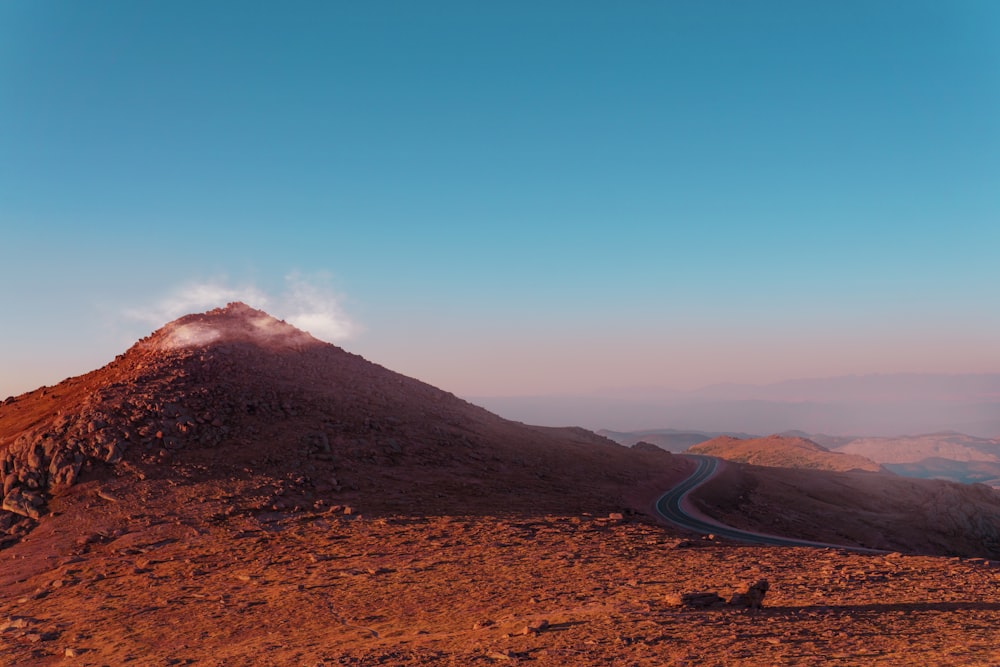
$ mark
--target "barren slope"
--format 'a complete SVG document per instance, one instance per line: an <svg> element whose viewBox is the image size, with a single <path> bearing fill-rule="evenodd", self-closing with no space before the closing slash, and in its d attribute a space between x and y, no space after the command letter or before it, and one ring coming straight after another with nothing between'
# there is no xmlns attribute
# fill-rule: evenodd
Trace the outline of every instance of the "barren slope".
<svg viewBox="0 0 1000 667"><path fill-rule="evenodd" d="M858 470L867 471L880 471L880 466L875 462L862 456L832 452L812 441L806 438L772 435L767 437L743 439L726 436L720 436L709 441L692 446L688 451L738 462L764 466L842 471Z"/></svg>
<svg viewBox="0 0 1000 667"><path fill-rule="evenodd" d="M886 473L826 471L767 467L726 462L722 475L694 493L696 504L705 513L731 525L756 531L822 542L896 551L1000 558L1000 491L984 485L967 485L946 481L905 478Z"/></svg>

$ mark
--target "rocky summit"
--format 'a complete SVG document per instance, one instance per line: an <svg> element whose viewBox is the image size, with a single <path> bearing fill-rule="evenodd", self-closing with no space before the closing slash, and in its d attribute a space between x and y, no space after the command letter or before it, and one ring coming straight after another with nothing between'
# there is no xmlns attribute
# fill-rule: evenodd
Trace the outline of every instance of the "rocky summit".
<svg viewBox="0 0 1000 667"><path fill-rule="evenodd" d="M884 473L833 473L759 468L732 463L693 500L698 510L750 529L809 533L857 546L884 532L881 552L745 545L677 529L656 520L652 503L694 470L691 460L653 448L626 448L580 428L541 428L510 422L417 380L387 370L241 303L172 321L99 370L4 401L0 408L0 459L4 484L0 531L0 665L422 665L997 664L1000 570L989 557L998 500L990 489L907 481L907 502L917 498L935 540L907 542L914 516L872 504L881 492ZM947 535L979 515L968 535Z"/></svg>

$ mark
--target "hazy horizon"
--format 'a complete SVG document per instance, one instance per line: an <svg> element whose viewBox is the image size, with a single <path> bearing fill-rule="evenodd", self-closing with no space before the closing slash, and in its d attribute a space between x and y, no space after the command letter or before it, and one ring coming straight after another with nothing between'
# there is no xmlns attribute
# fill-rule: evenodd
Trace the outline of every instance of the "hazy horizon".
<svg viewBox="0 0 1000 667"><path fill-rule="evenodd" d="M797 379L766 385L713 385L690 391L639 390L527 396L483 396L466 398L509 419L546 426L581 426L594 430L636 431L667 428L685 431L730 432L763 435L792 431L839 436L899 436L954 431L978 437L1000 438L1000 374L945 375L899 374Z"/></svg>
<svg viewBox="0 0 1000 667"><path fill-rule="evenodd" d="M96 369L172 318L242 300L391 369L463 396L540 396L659 385L685 391L723 383L764 385L792 379L904 373L1000 373L1000 313L992 306L1000 279L1000 63L1000 4L985 1L836 3L721 2L612 6L602 3L228 3L34 2L0 2L0 164L0 398Z"/></svg>

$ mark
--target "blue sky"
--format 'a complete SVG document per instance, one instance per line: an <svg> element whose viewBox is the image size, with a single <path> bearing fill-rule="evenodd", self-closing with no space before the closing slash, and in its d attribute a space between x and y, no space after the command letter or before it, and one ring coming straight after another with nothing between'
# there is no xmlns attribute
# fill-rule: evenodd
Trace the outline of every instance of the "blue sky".
<svg viewBox="0 0 1000 667"><path fill-rule="evenodd" d="M769 2L495 3L31 2L8 0L0 6L0 393L17 393L95 368L171 317L237 296L294 321L326 322L317 333L377 362L463 395L536 394L628 386L694 387L722 381L765 382L793 377L878 372L999 372L1000 341L1000 4L993 2Z"/></svg>

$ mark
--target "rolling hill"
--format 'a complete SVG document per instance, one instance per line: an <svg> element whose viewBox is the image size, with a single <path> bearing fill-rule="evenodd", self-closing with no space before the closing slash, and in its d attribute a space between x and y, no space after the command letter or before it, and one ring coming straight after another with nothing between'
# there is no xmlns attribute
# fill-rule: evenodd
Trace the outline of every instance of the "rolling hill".
<svg viewBox="0 0 1000 667"><path fill-rule="evenodd" d="M776 435L766 437L743 439L726 436L721 436L694 446L687 450L692 453L708 455L732 461L772 467L799 468L838 471L860 471L879 472L881 468L878 463L862 456L831 451L808 439Z"/></svg>

